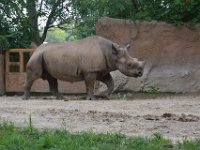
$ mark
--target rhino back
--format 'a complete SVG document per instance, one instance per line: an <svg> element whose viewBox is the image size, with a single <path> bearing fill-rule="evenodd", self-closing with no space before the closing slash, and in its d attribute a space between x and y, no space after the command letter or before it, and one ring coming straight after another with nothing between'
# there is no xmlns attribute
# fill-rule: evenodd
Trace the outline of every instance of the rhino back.
<svg viewBox="0 0 200 150"><path fill-rule="evenodd" d="M47 45L40 48L43 50L38 50L38 54L41 51L43 54L43 59L44 59L47 71L55 77L64 80L79 80L82 76L83 73L88 72L102 72L107 70L107 56L106 56L109 50L108 46L110 43L101 37L93 36L94 37L85 38L85 39L72 42L62 43L47 44Z"/></svg>

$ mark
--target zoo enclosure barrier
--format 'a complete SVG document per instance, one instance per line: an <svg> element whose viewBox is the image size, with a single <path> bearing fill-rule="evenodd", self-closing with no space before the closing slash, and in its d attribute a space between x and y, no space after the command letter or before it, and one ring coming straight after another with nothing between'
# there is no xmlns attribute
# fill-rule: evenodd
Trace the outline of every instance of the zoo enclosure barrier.
<svg viewBox="0 0 200 150"><path fill-rule="evenodd" d="M5 54L5 88L6 92L22 92L23 90L23 86L25 79L26 65L31 55L33 54L34 50L35 49L9 49L11 50L7 50Z"/></svg>
<svg viewBox="0 0 200 150"><path fill-rule="evenodd" d="M29 59L34 52L36 50L32 49L9 49L11 50L7 50L5 56L5 92L23 92L24 90L24 84L26 77L26 65ZM85 86L83 82L81 82L71 83L58 80L59 90L62 93L85 93ZM48 82L41 79L39 79L34 82L32 87L31 90L33 92L49 92L49 89Z"/></svg>
<svg viewBox="0 0 200 150"><path fill-rule="evenodd" d="M5 87L4 84L5 86L4 73L4 59L3 50L0 44L0 95L3 95L5 92Z"/></svg>

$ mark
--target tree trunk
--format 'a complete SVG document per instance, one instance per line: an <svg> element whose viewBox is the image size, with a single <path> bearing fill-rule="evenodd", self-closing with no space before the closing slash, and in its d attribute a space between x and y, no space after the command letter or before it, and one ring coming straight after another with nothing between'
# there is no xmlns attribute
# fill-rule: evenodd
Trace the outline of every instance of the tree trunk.
<svg viewBox="0 0 200 150"><path fill-rule="evenodd" d="M27 0L26 6L28 14L29 20L28 26L29 25L32 27L26 27L30 29L29 32L31 40L30 38L30 40L38 45L42 44L43 42L40 37L38 26L38 17L36 7L36 0Z"/></svg>

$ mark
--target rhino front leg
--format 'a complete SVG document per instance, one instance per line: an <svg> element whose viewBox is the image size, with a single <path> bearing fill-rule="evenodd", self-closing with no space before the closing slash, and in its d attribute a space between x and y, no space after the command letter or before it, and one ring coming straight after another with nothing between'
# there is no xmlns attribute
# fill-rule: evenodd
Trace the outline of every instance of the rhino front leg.
<svg viewBox="0 0 200 150"><path fill-rule="evenodd" d="M105 75L104 76L99 78L98 80L106 84L107 88L108 89L104 91L99 94L98 97L109 99L110 98L108 98L111 93L113 92L114 88L114 83L112 77L110 73L109 73Z"/></svg>
<svg viewBox="0 0 200 150"><path fill-rule="evenodd" d="M86 99L89 100L95 100L96 99L94 95L94 87L96 79L96 75L97 77L96 73L87 73L89 74L85 74L84 76L87 93L87 95Z"/></svg>
<svg viewBox="0 0 200 150"><path fill-rule="evenodd" d="M53 77L48 73L47 74L46 78L47 76L47 80L49 84L50 91L56 98L56 99L60 100L65 98L59 93L58 88L58 84L57 79Z"/></svg>

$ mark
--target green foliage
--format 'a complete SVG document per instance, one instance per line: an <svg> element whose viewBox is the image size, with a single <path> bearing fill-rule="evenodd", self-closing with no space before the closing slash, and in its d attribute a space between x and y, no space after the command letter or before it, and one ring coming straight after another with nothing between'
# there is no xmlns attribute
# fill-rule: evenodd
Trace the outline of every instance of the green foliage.
<svg viewBox="0 0 200 150"><path fill-rule="evenodd" d="M3 49L20 47L25 48L29 46L32 41L40 45L45 39L49 28L55 27L66 31L65 33L58 30L53 31L49 33L47 41L58 41L79 39L87 36L95 34L95 24L98 19L105 16L114 18L129 19L157 20L172 23L179 26L186 24L193 25L200 22L200 0L66 0L25 0L0 0L0 45Z"/></svg>
<svg viewBox="0 0 200 150"><path fill-rule="evenodd" d="M116 0L86 0L82 1L78 0L71 0L72 10L72 15L74 16L75 20L75 30L73 30L73 34L76 35L77 38L82 38L91 35L95 34L95 27L96 21L100 18L104 16L115 18L123 18L123 19L127 18L131 18L132 4L130 0L118 0L116 3Z"/></svg>
<svg viewBox="0 0 200 150"><path fill-rule="evenodd" d="M29 46L29 41L25 38L27 37L24 37L22 33L18 32L13 32L11 31L9 32L5 35L0 35L0 46L1 46L3 50L5 50L9 48L24 48Z"/></svg>
<svg viewBox="0 0 200 150"><path fill-rule="evenodd" d="M47 34L47 36L45 40L47 42L51 42L56 41L61 42L65 41L67 37L67 33L65 31L58 28L50 28Z"/></svg>
<svg viewBox="0 0 200 150"><path fill-rule="evenodd" d="M200 144L199 146L200 140L200 139L197 139L193 141L190 141L186 139L181 142L179 142L179 143L176 147L178 148L176 149L185 150L199 150L200 148Z"/></svg>
<svg viewBox="0 0 200 150"><path fill-rule="evenodd" d="M20 15L20 11L23 11L19 9L21 8L21 5L16 1L6 0L2 0L0 3L0 21L1 19L0 26L0 44L4 51L5 50L9 48L23 48L28 46L29 45L28 40L28 36L24 34L25 30L20 22L20 20L24 20L26 16Z"/></svg>
<svg viewBox="0 0 200 150"><path fill-rule="evenodd" d="M30 43L34 42L37 44L41 44L45 40L48 29L56 24L61 24L66 23L71 16L68 15L68 3L64 0L56 0L58 1L53 0L49 1L50 0L25 0L27 1L21 0L1 0L0 3L0 44L3 49L14 48L25 48L29 47Z"/></svg>
<svg viewBox="0 0 200 150"><path fill-rule="evenodd" d="M159 88L153 86L149 86L147 91L151 93L159 93Z"/></svg>
<svg viewBox="0 0 200 150"><path fill-rule="evenodd" d="M22 47L22 48L27 46L28 45L27 40L27 36L24 37L22 32L22 28L15 29L14 26L16 25L12 22L8 21L8 18L6 18L5 14L1 14L0 12L0 21L1 19L0 24L0 47L4 50L8 49L9 48L17 48ZM1 13L1 8L0 11Z"/></svg>
<svg viewBox="0 0 200 150"><path fill-rule="evenodd" d="M74 30L74 34L79 38L85 37L95 33L95 24L98 19L104 16L115 18L131 19L136 20L134 19L151 20L156 20L168 22L179 26L185 24L193 25L200 22L200 1L194 0L138 0L118 0L116 3L116 0L86 0L82 1L76 0L71 0L73 9L75 13L72 15L76 16L76 30Z"/></svg>
<svg viewBox="0 0 200 150"><path fill-rule="evenodd" d="M200 22L200 1L194 0L155 0L157 1L151 0L143 0L137 9L138 9L135 16L136 19L151 19L164 21L178 25L183 25L184 23L195 24Z"/></svg>

